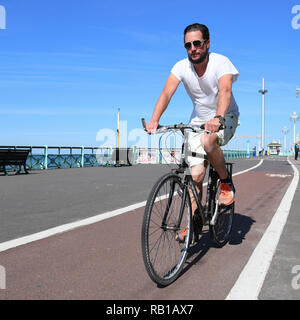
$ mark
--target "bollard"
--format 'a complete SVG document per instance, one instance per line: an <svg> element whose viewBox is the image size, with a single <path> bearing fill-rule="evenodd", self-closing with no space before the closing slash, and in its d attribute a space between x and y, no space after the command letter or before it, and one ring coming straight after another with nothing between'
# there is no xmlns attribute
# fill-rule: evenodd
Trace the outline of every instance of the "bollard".
<svg viewBox="0 0 300 320"><path fill-rule="evenodd" d="M81 149L81 165L80 163L81 167L84 167L84 146L82 146Z"/></svg>
<svg viewBox="0 0 300 320"><path fill-rule="evenodd" d="M48 168L48 147L46 144L44 147L44 169L47 170Z"/></svg>

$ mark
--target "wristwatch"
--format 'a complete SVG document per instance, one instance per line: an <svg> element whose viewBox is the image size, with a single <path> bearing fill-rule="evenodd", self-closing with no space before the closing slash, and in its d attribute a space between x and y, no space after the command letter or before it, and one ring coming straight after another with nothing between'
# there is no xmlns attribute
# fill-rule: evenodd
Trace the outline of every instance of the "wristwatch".
<svg viewBox="0 0 300 320"><path fill-rule="evenodd" d="M217 115L213 118L218 118L220 122L220 123L224 128L225 126L225 118L220 115Z"/></svg>

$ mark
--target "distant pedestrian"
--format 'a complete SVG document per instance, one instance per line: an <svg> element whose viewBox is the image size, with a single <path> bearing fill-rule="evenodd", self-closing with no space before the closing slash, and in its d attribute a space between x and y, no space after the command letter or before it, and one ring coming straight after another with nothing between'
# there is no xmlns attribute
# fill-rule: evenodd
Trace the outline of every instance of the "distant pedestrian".
<svg viewBox="0 0 300 320"><path fill-rule="evenodd" d="M261 148L259 152L259 156L263 156L264 154L264 148Z"/></svg>
<svg viewBox="0 0 300 320"><path fill-rule="evenodd" d="M281 154L280 153L280 149L281 148L277 147L277 155Z"/></svg>
<svg viewBox="0 0 300 320"><path fill-rule="evenodd" d="M299 145L297 142L295 145L295 160L297 160L298 156L299 149Z"/></svg>

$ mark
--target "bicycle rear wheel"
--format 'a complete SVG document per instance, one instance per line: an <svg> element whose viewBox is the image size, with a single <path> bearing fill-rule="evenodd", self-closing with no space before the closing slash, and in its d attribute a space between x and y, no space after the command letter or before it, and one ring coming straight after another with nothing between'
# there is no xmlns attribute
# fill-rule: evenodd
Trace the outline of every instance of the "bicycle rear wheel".
<svg viewBox="0 0 300 320"><path fill-rule="evenodd" d="M227 244L230 238L233 223L234 213L234 203L228 206L218 206L218 199L221 191L220 188L220 180L218 180L217 185L217 190L215 198L214 214L209 226L210 232L211 237L213 241L218 247L222 247Z"/></svg>
<svg viewBox="0 0 300 320"><path fill-rule="evenodd" d="M180 177L170 172L169 174L162 176L153 188L148 198L144 214L142 229L142 246L143 260L147 271L150 277L155 283L166 286L173 282L179 275L184 265L187 255L191 234L192 209L188 194L183 205L183 186ZM176 236L186 230L185 240L181 243L176 240ZM181 206L183 211L181 220L180 218Z"/></svg>

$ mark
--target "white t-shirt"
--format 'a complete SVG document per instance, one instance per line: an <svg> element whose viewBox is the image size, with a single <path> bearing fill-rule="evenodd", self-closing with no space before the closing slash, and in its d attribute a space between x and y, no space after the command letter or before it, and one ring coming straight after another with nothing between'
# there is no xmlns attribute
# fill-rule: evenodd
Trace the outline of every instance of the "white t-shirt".
<svg viewBox="0 0 300 320"><path fill-rule="evenodd" d="M206 121L211 119L215 116L218 104L218 96L219 90L218 85L218 81L224 74L232 74L234 83L237 79L239 74L237 70L228 58L222 55L214 53L209 53L209 59L206 71L202 77L199 77L196 72L192 63L187 58L177 62L171 71L180 81L182 81L188 94L193 102L194 108L190 118L190 125L196 125L200 122ZM238 116L239 114L239 110L233 95L231 95L231 100L228 112L232 113Z"/></svg>

